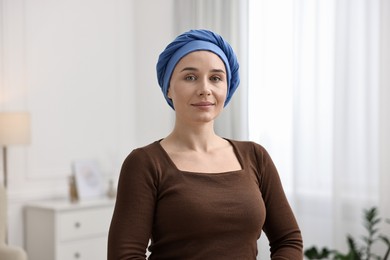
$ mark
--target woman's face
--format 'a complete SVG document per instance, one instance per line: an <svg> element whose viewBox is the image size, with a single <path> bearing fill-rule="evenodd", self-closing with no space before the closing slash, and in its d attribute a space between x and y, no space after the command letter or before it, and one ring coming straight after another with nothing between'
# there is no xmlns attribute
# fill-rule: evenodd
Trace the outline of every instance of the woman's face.
<svg viewBox="0 0 390 260"><path fill-rule="evenodd" d="M176 66L172 74L170 84L168 91L168 97L172 100L176 113L177 119L186 121L188 123L202 123L214 120L222 111L227 94L227 76L225 66L222 60L214 53L207 51L196 51L190 53L182 58Z"/></svg>

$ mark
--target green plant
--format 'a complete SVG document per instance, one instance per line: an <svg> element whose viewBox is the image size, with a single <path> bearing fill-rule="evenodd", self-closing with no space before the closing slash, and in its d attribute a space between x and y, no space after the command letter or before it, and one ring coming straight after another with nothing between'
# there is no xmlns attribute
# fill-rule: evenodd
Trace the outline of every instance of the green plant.
<svg viewBox="0 0 390 260"><path fill-rule="evenodd" d="M311 259L322 259L345 260L388 260L390 253L390 238L384 235L379 233L378 225L381 221L378 215L378 211L376 207L373 207L367 210L364 210L364 220L363 224L368 234L362 237L363 245L361 246L358 245L353 237L349 235L347 236L348 250L346 254L342 253L337 250L324 247L320 250L315 246L308 249L304 252L306 258ZM372 252L372 245L379 241L385 244L387 248L383 256L378 256ZM385 221L390 225L390 220L388 219Z"/></svg>

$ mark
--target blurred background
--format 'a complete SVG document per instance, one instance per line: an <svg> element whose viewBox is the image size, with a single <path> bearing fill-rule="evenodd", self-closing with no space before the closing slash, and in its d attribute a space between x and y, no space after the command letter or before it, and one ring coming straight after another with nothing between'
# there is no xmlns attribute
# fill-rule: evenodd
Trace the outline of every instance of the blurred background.
<svg viewBox="0 0 390 260"><path fill-rule="evenodd" d="M376 206L384 219L390 217L390 0L153 0L0 0L0 113L19 111L28 112L30 120L29 141L26 145L7 146L8 243L26 248L24 208L31 203L69 197L69 177L72 173L72 161L93 157L98 162L103 178L104 189L108 189L109 180L116 184L122 161L132 149L150 143L167 135L173 126L174 113L166 104L157 83L155 67L159 54L177 34L193 28L203 28L213 30L228 40L236 51L240 62L241 85L238 91L216 124L217 132L228 138L257 141L268 150L278 169L287 194L302 230L305 248L315 245L347 250L345 234L360 235L363 231L361 210ZM268 259L266 236L259 239L259 259ZM390 235L390 225L382 225L381 232ZM4 170L1 166L0 175L4 182Z"/></svg>

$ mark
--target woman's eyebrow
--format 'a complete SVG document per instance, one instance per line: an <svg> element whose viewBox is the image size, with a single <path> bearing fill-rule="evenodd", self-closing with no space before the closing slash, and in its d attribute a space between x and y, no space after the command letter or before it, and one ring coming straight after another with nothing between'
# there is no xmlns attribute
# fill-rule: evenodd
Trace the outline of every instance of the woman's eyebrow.
<svg viewBox="0 0 390 260"><path fill-rule="evenodd" d="M198 69L193 67L186 67L182 69L181 72L186 71L198 71Z"/></svg>
<svg viewBox="0 0 390 260"><path fill-rule="evenodd" d="M186 67L182 69L181 72L186 71L198 71L200 70L194 67ZM224 70L222 69L213 69L209 71L211 72L218 73L222 73L226 74Z"/></svg>
<svg viewBox="0 0 390 260"><path fill-rule="evenodd" d="M226 74L225 73L225 71L221 69L212 69L211 72L222 73Z"/></svg>

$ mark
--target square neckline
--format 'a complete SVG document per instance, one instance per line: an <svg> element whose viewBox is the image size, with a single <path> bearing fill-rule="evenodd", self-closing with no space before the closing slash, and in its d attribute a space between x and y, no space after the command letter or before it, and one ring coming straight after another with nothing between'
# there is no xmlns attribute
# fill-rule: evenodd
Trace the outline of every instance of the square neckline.
<svg viewBox="0 0 390 260"><path fill-rule="evenodd" d="M241 169L221 172L200 172L188 171L179 169L172 159L171 158L166 150L162 147L161 143L160 143L163 139L156 141L156 143L159 148L162 152L172 167L179 172L184 173L202 175L212 176L215 175L222 175L243 172L245 168L243 162L241 155L238 150L236 146L232 140L226 138L222 138L227 141L228 141L233 148L234 153L240 165Z"/></svg>

